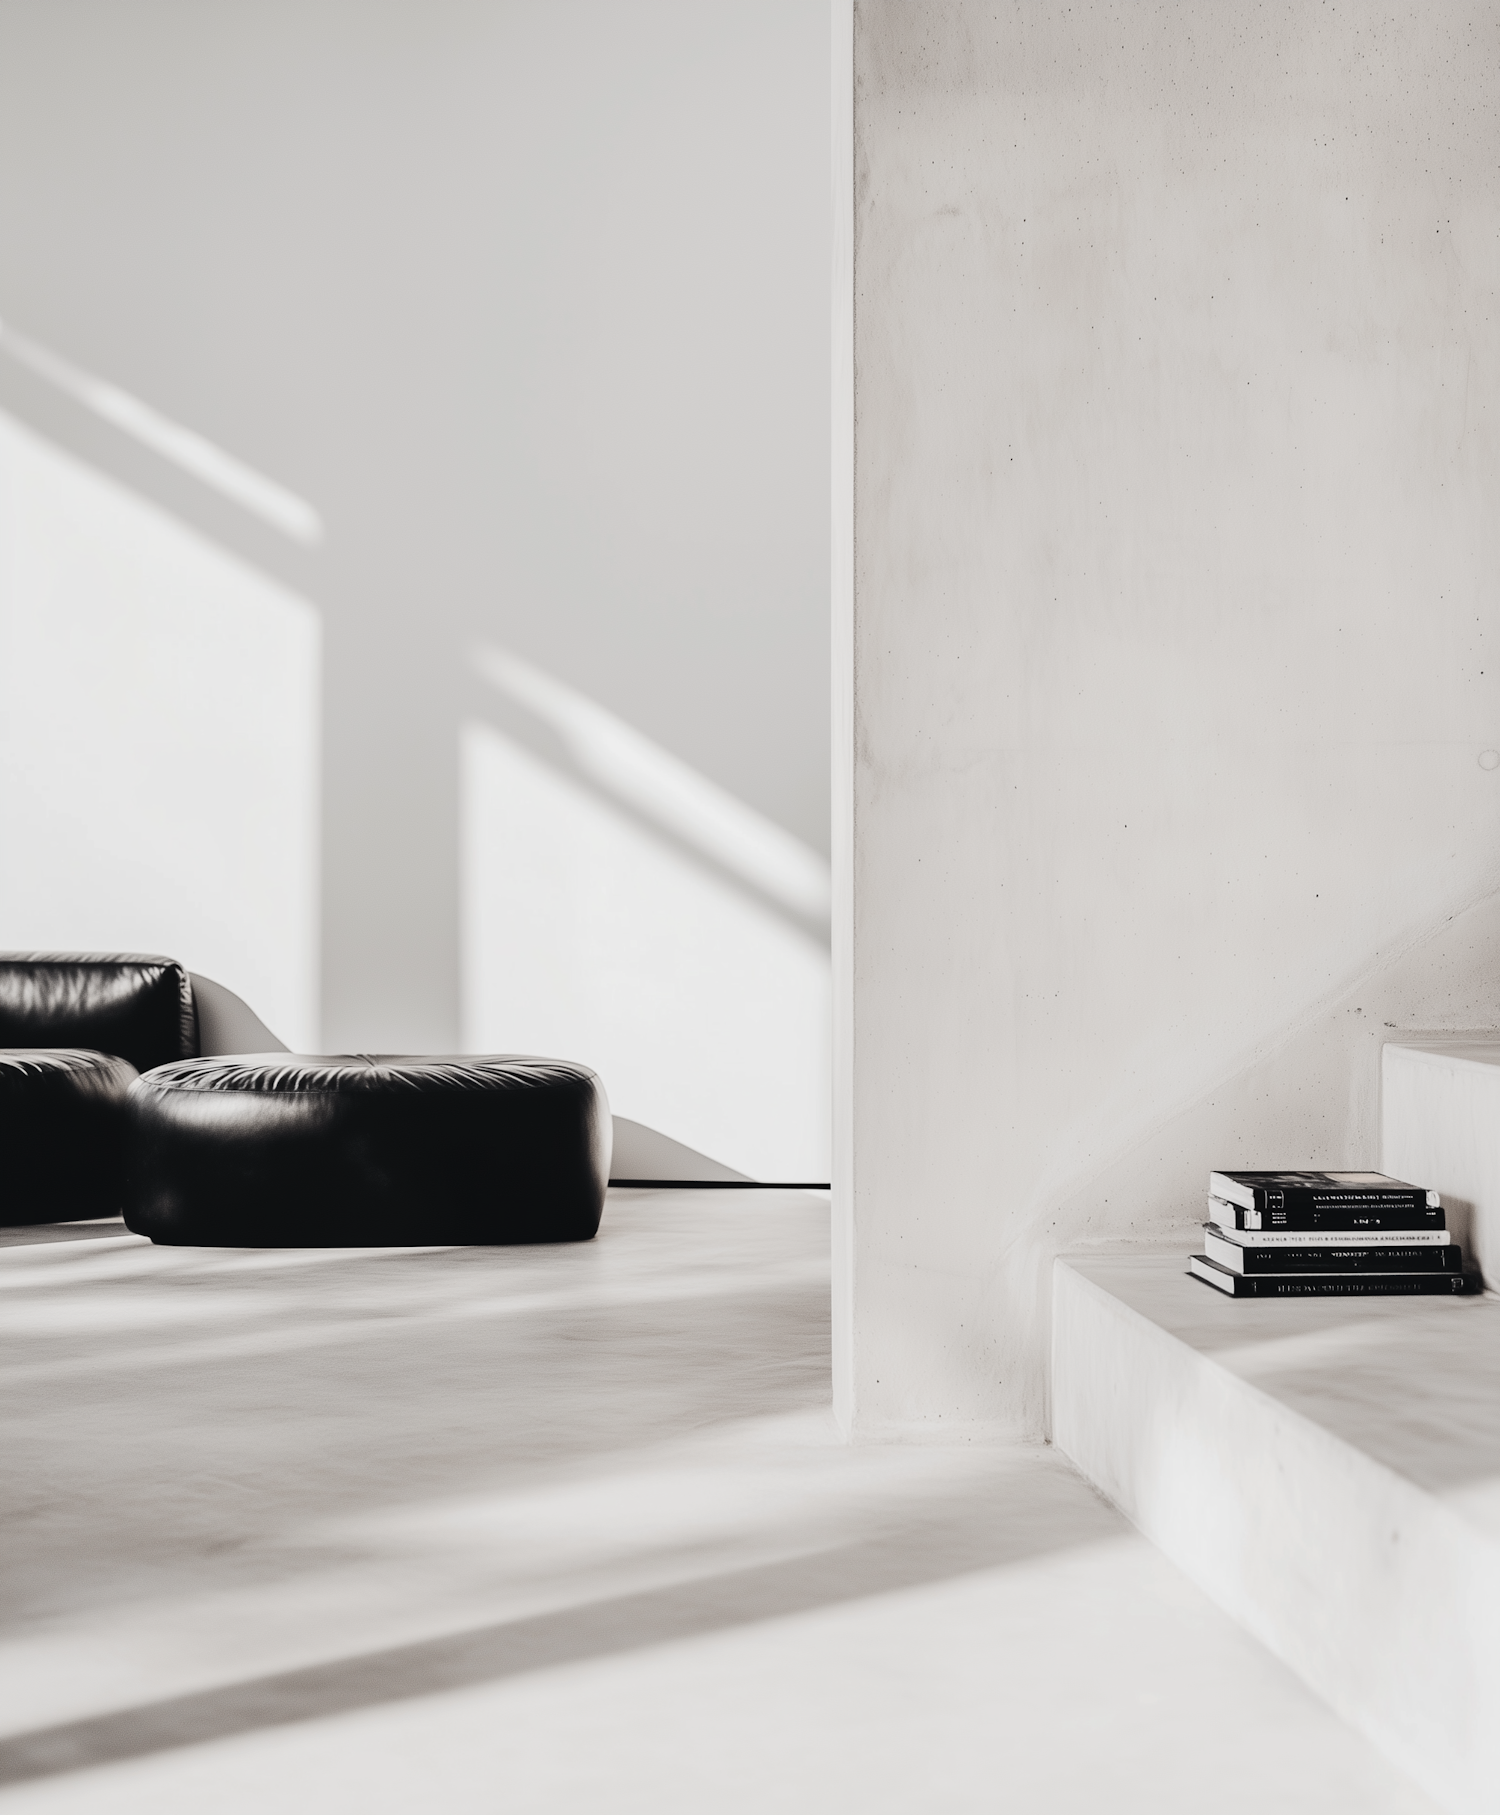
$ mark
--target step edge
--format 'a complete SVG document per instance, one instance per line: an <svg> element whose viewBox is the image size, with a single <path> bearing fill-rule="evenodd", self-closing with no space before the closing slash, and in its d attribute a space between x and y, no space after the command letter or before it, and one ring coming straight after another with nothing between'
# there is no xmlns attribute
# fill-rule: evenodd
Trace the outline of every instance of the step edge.
<svg viewBox="0 0 1500 1815"><path fill-rule="evenodd" d="M1491 1713L1500 1703L1500 1545L1434 1494L1205 1354L1070 1264L1082 1256L1056 1258L1053 1270L1053 1442L1075 1467L1196 1584L1414 1781L1458 1815L1489 1808L1500 1763L1500 1733ZM1336 1505L1356 1511L1348 1529L1375 1525L1364 1510L1378 1503L1395 1515L1386 1563L1340 1551L1331 1527L1344 1514L1320 1503L1321 1526L1293 1531L1289 1550L1315 1584L1301 1608L1255 1574L1267 1566L1242 1535L1240 1569L1232 1567L1231 1543L1193 1533L1162 1504L1173 1492L1141 1488L1140 1467L1120 1467L1120 1423L1112 1419L1103 1444L1090 1439L1078 1402L1080 1381L1069 1381L1071 1312L1080 1305L1101 1310L1133 1341L1145 1340L1181 1378L1185 1366L1194 1405L1171 1422L1179 1449L1205 1415L1204 1400L1216 1395L1231 1417L1250 1420L1257 1444L1286 1463L1286 1447L1325 1452L1309 1473L1332 1466L1346 1477ZM1357 1652L1367 1671L1351 1673L1328 1629L1341 1607L1376 1627L1375 1640ZM1448 1555L1445 1605L1434 1603L1428 1555ZM1321 1554L1333 1554L1344 1564L1344 1585L1322 1581ZM1265 1548L1268 1505L1263 1494L1251 1512L1260 1521L1259 1548ZM1218 1491L1244 1495L1244 1484L1229 1480ZM1295 1526L1283 1509L1271 1507L1271 1520ZM1398 1594L1377 1592L1394 1574ZM1427 1653L1423 1670L1409 1669L1418 1652Z"/></svg>

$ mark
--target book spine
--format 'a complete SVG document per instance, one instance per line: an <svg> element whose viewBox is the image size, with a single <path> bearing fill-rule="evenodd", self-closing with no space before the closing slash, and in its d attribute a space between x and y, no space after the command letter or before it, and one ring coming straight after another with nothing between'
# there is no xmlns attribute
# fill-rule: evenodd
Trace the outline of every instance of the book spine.
<svg viewBox="0 0 1500 1815"><path fill-rule="evenodd" d="M1259 1211L1228 1204L1214 1209L1216 1219L1232 1215L1232 1227L1238 1231L1343 1232L1378 1231L1401 1232L1440 1230L1446 1227L1444 1210L1424 1207L1373 1210L1361 1207L1314 1208Z"/></svg>
<svg viewBox="0 0 1500 1815"><path fill-rule="evenodd" d="M1233 1217L1226 1214L1224 1207L1211 1201L1203 1228L1219 1239L1243 1247L1260 1245L1281 1247L1302 1245L1322 1247L1344 1245L1378 1246L1405 1245L1439 1246L1449 1244L1452 1238L1445 1227L1402 1231L1362 1230L1354 1234L1336 1231L1245 1230L1237 1228Z"/></svg>
<svg viewBox="0 0 1500 1815"><path fill-rule="evenodd" d="M1463 1273L1449 1274L1398 1274L1275 1276L1240 1277L1240 1286L1249 1289L1240 1295L1263 1297L1319 1296L1465 1295L1475 1288L1470 1276Z"/></svg>
<svg viewBox="0 0 1500 1815"><path fill-rule="evenodd" d="M1268 1187L1235 1180L1224 1174L1213 1174L1210 1188L1238 1206L1261 1213L1280 1211L1299 1213L1312 1210L1333 1211L1346 1208L1382 1213L1415 1212L1429 1209L1429 1193L1425 1188L1407 1187L1387 1191L1367 1186L1342 1189L1333 1186L1308 1184Z"/></svg>
<svg viewBox="0 0 1500 1815"><path fill-rule="evenodd" d="M1462 1296L1482 1289L1478 1276L1469 1273L1415 1274L1379 1273L1357 1274L1256 1275L1246 1276L1230 1271L1203 1254L1189 1258L1189 1272L1226 1294L1239 1298L1408 1296L1425 1295Z"/></svg>
<svg viewBox="0 0 1500 1815"><path fill-rule="evenodd" d="M1414 1213L1428 1209L1425 1191L1408 1191L1387 1193L1363 1191L1345 1193L1302 1187L1271 1191L1257 1186L1253 1191L1256 1209L1266 1213L1279 1209L1291 1213L1302 1213L1319 1209L1327 1211L1357 1209L1380 1213Z"/></svg>
<svg viewBox="0 0 1500 1815"><path fill-rule="evenodd" d="M1456 1246L1433 1246L1424 1248L1246 1248L1239 1250L1239 1271L1246 1275L1264 1276L1279 1273L1458 1273L1462 1271L1462 1250ZM1222 1258L1212 1252L1210 1258Z"/></svg>

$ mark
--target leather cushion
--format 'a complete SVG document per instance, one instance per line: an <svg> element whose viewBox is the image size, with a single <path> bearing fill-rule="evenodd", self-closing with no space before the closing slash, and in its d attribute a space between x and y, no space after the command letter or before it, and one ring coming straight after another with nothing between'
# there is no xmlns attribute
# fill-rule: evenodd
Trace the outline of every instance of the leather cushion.
<svg viewBox="0 0 1500 1815"><path fill-rule="evenodd" d="M528 1057L315 1057L269 1054L203 1059L162 1067L131 1088L132 1133L125 1212L129 1228L163 1243L251 1246L411 1245L589 1240L598 1229L610 1165L611 1122L602 1084L587 1067Z"/></svg>
<svg viewBox="0 0 1500 1815"><path fill-rule="evenodd" d="M187 971L173 960L157 956L102 954L0 953L0 1048L86 1048L122 1056L139 1071L195 1056L199 1050L193 996Z"/></svg>
<svg viewBox="0 0 1500 1815"><path fill-rule="evenodd" d="M118 1215L121 1205L128 1092L137 1075L134 1066L118 1056L87 1050L0 1050L0 1225L29 1224Z"/></svg>

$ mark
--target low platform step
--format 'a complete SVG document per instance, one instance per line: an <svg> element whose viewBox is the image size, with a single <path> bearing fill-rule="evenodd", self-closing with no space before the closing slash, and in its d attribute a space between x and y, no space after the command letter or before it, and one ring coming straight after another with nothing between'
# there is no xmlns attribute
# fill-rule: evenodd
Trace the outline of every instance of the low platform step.
<svg viewBox="0 0 1500 1815"><path fill-rule="evenodd" d="M1494 1298L1249 1301L1221 1297L1186 1274L1187 1241L1174 1253L1097 1253L1060 1259L1054 1266L1053 1442L1178 1565L1438 1801L1453 1811L1494 1811L1500 1787L1500 1302Z"/></svg>

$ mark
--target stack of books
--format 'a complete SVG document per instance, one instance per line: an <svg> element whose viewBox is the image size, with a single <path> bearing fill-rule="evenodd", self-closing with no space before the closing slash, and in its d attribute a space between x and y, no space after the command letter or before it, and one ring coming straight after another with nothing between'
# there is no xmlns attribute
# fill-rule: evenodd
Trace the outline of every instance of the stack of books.
<svg viewBox="0 0 1500 1815"><path fill-rule="evenodd" d="M1189 1273L1231 1296L1250 1297L1462 1294L1478 1287L1464 1268L1462 1249L1450 1236L1439 1194L1374 1172L1251 1172L1211 1172L1203 1253L1190 1256Z"/></svg>

